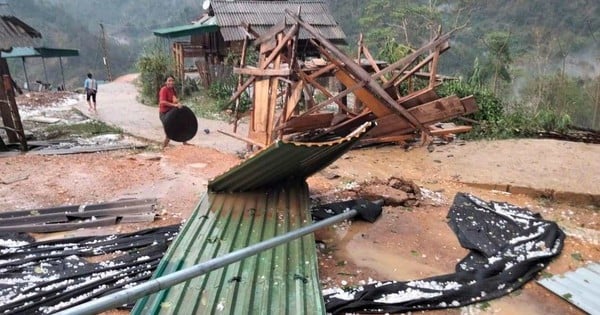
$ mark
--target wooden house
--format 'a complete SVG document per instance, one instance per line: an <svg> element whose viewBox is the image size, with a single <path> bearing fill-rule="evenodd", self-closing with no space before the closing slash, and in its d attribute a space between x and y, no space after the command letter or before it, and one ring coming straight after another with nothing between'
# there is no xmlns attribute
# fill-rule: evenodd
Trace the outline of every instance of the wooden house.
<svg viewBox="0 0 600 315"><path fill-rule="evenodd" d="M208 0L204 3L205 14L197 21L191 24L155 30L154 35L167 38L179 38L189 36L189 41L175 41L172 45L172 50L176 63L179 78L183 78L185 71L185 64L186 58L194 58L202 60L206 64L221 64L229 55L240 56L243 44L245 38L253 40L264 35L270 29L283 21L288 29L293 25L292 20L286 20L285 10L300 12L303 20L319 30L322 35L334 44L346 44L344 33L329 11L327 3L322 0L262 1L246 1ZM298 50L300 59L307 56L319 56L319 51L310 42L311 35L304 31L299 34Z"/></svg>

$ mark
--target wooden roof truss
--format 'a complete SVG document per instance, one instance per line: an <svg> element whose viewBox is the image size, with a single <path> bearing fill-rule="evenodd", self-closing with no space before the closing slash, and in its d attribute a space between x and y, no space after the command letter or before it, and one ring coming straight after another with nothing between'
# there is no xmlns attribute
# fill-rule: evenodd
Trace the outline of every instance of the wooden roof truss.
<svg viewBox="0 0 600 315"><path fill-rule="evenodd" d="M249 132L247 138L235 136L253 145L264 148L278 139L289 138L313 141L341 135L367 121L374 120L378 123L366 136L365 142L370 143L407 140L407 135L413 135L418 131L423 135L432 135L433 124L474 112L477 108L472 96L461 99L455 96L440 98L434 90L441 82L442 77L436 73L440 55L450 47L449 42L450 34L440 35L407 56L383 68L376 62L360 38L357 59L350 58L323 36L314 27L300 19L299 15L286 10L287 16L292 20L293 26L283 21L252 42L247 37L244 43L240 66L233 71L239 76L238 87L230 101L236 101L234 133L237 127L239 97L253 85ZM296 59L298 36L301 28L312 36L311 42L320 52L323 59L303 62ZM258 66L245 65L246 53L251 43L259 49ZM324 85L323 78L335 77L342 88L336 93ZM319 102L312 96L317 89L325 98ZM348 105L346 99L352 93L355 100L353 106ZM247 34L253 34L251 25L244 25ZM338 109L334 112L331 105ZM436 134L442 133L436 128Z"/></svg>

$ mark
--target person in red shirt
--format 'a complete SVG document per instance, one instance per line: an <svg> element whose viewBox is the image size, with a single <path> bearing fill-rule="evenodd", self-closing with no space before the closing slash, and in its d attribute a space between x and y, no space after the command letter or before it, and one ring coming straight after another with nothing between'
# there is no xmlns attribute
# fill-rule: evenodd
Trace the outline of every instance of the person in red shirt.
<svg viewBox="0 0 600 315"><path fill-rule="evenodd" d="M159 92L159 116L164 128L166 114L174 108L180 108L183 106L179 102L174 86L174 76L169 75L166 80L165 85L162 86ZM168 145L170 140L166 134L164 139L162 148L164 149ZM187 145L187 142L183 142L183 144Z"/></svg>

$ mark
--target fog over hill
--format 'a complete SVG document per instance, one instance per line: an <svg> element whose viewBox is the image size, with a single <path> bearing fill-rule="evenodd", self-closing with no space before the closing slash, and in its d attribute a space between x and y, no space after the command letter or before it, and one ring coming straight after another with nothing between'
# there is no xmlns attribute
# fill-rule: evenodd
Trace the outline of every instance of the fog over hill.
<svg viewBox="0 0 600 315"><path fill-rule="evenodd" d="M532 0L528 1L508 0L498 0L484 1L462 0L434 2L438 21L443 24L445 30L450 30L453 18L467 25L453 36L452 47L442 58L442 72L451 75L467 76L471 70L476 58L484 58L486 54L485 36L491 32L502 31L510 34L513 67L529 67L534 61L543 62L549 74L564 66L567 73L590 78L599 74L600 42L600 5L599 1L579 0L565 2L561 0ZM146 46L156 41L168 43L153 36L152 31L159 28L185 24L199 17L203 12L200 0L22 0L3 0L8 4L0 6L1 12L15 15L43 33L43 44L49 47L79 49L80 57L63 58L64 71L70 88L78 87L88 71L93 72L100 79L106 79L107 75L103 61L104 53L101 43L103 25L106 37L107 55L113 77L133 71L135 62ZM370 2L395 11L415 5L425 5L432 2L420 1L377 0L326 0L332 12L348 36L348 51L353 51L359 34L372 32L375 25L360 23L370 13L366 8ZM47 59L46 64L49 74L49 81L56 83L61 79L57 59ZM33 79L44 77L40 60L27 59L27 65ZM19 60L11 60L11 70L18 81L23 78L22 67ZM464 8L460 16L451 16L458 8ZM400 34L397 24L391 28Z"/></svg>

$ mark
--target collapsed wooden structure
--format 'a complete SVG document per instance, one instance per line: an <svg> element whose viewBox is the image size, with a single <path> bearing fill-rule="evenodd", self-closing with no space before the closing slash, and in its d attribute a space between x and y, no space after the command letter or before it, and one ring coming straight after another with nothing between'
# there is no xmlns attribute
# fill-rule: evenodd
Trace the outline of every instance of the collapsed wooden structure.
<svg viewBox="0 0 600 315"><path fill-rule="evenodd" d="M0 57L0 113L3 125L0 128L6 132L7 138L9 143L19 142L22 151L27 150L27 143L15 98L14 90L18 88L13 82L6 59ZM0 52L10 52L14 47L30 45L41 37L41 33L14 16L6 16L2 15L0 18L0 38L3 38L0 42ZM0 136L0 151L5 151L6 147L4 142Z"/></svg>
<svg viewBox="0 0 600 315"><path fill-rule="evenodd" d="M358 59L349 58L315 28L300 18L300 11L296 14L286 9L287 18L251 43L248 36L244 42L239 66L233 72L239 75L238 88L229 101L236 101L234 133L239 119L238 109L240 96L252 86L252 107L250 113L249 131L247 137L230 134L258 147L266 147L278 139L291 139L307 141L320 141L344 134L367 121L376 121L377 125L360 141L367 143L404 141L418 133L422 135L432 135L435 123L471 113L478 109L472 96L463 98L452 96L440 98L434 89L441 84L441 77L436 73L440 55L450 47L449 42L450 34L440 35L409 55L383 68L374 60L366 47L360 44ZM298 37L301 31L310 34L310 43L319 50L322 58L304 62L297 59ZM259 54L257 67L245 64L249 44L257 45ZM333 77L341 84L342 88L335 96L324 84L321 78ZM312 90L317 90L326 98L317 104ZM355 100L351 106L346 98L352 94ZM249 33L253 33L251 25L245 25Z"/></svg>

